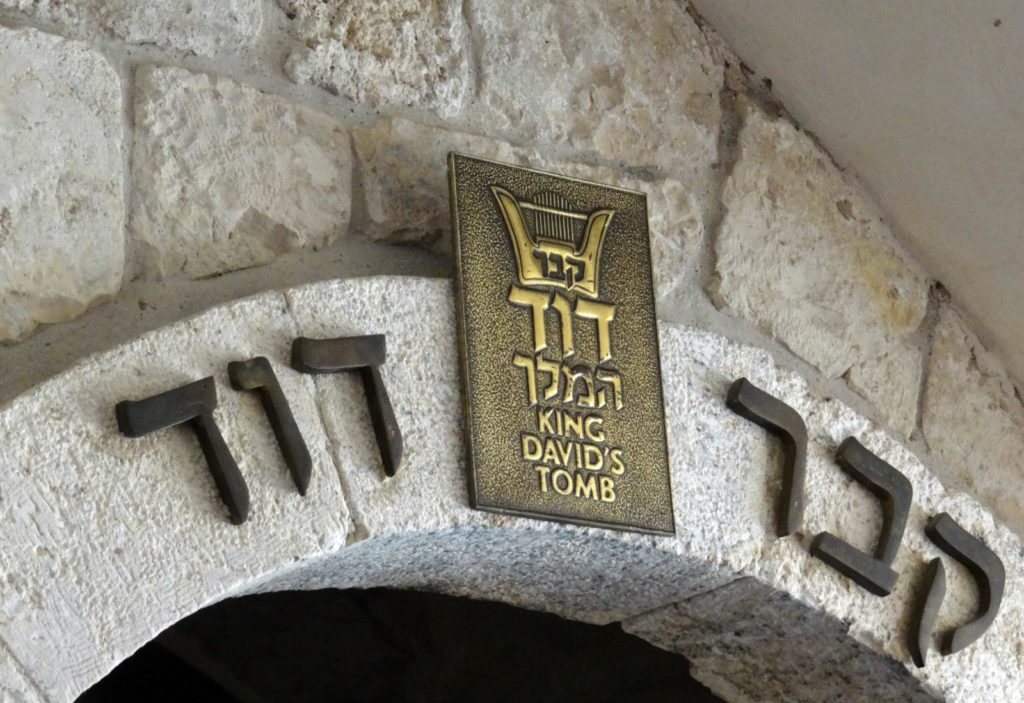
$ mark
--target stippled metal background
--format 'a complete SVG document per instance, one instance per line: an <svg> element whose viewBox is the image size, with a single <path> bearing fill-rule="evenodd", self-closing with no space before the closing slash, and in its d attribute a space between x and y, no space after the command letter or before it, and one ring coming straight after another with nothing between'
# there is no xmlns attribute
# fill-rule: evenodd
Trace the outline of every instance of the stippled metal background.
<svg viewBox="0 0 1024 703"><path fill-rule="evenodd" d="M449 160L454 249L457 266L457 304L472 504L479 509L618 529L667 534L674 531L645 194L451 153ZM609 388L600 408L584 408L563 401L563 391L531 407L525 369L513 363L513 356L533 352L535 336L530 309L509 302L509 292L515 286L563 297L574 310L580 298L616 306L609 330L613 356L607 363L621 379L622 408L617 408ZM565 244L544 238L538 227L563 237L574 224L603 209L615 212L604 233L596 273L584 265L587 275L596 275L597 295L587 295L583 285L524 283L510 225L496 194L504 190L519 202L539 259L544 247L582 246L579 234ZM588 415L599 414L606 441L578 454L589 459L595 450L606 452L601 470L573 469L571 474L581 474L573 491L563 495L551 482L559 466L567 474L570 467L554 462L544 477L544 460L524 461L523 432L544 436L538 430L538 408ZM571 364L596 369L600 364L596 324L591 320L575 318ZM561 337L560 316L550 309L544 317L550 356L559 356ZM604 491L594 498L588 482L605 475L614 482L614 501ZM606 456L610 448L620 448L624 470L616 475ZM586 382L571 381L572 386L586 390Z"/></svg>

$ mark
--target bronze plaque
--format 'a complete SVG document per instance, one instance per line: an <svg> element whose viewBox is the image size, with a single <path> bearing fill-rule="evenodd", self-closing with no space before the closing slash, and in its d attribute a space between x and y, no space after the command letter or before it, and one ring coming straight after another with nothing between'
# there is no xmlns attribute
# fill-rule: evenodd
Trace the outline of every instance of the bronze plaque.
<svg viewBox="0 0 1024 703"><path fill-rule="evenodd" d="M463 378L472 506L482 510L663 535L674 531L645 194L456 154L448 155Z"/></svg>

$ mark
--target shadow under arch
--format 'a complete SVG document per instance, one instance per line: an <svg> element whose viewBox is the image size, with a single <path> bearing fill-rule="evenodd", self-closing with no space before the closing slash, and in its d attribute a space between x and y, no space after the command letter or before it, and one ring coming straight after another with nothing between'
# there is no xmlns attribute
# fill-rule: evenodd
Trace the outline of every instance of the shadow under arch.
<svg viewBox="0 0 1024 703"><path fill-rule="evenodd" d="M720 700L690 676L687 660L627 634L615 624L599 627L489 601L463 599L434 593L380 589L364 590L287 591L231 598L201 610L170 627L82 695L77 703L116 703L139 700L155 703L186 700L232 703L301 703L326 701L454 703L557 700L565 703L634 700L650 703L673 702L712 703Z"/></svg>
<svg viewBox="0 0 1024 703"><path fill-rule="evenodd" d="M501 639L512 623L532 621L540 628L567 628L579 633L614 632L632 642L627 648L640 661L639 649L657 658L667 691L702 691L692 682L687 660L697 662L691 675L719 696L691 700L818 700L877 701L881 692L894 699L913 701L935 700L905 669L861 644L848 633L849 626L753 578L740 578L688 595L679 594L679 583L693 583L693 569L708 567L660 550L644 537L628 543L595 530L581 535L579 528L462 527L367 538L339 550L289 564L173 624L155 640L180 659L196 662L195 631L186 639L177 638L183 623L209 623L211 615L245 602L262 603L258 608L273 610L275 603L310 598L301 618L331 606L320 593L407 593L410 602L420 599L419 607L455 602L490 613L516 613L495 624L494 643L531 645L528 637ZM383 698L379 700L570 700L581 690L594 700L583 657L562 662L574 672L551 696L501 698L503 691L522 691L507 681L477 697ZM200 669L234 696L225 701L273 701L277 698L256 696L263 684L244 683L247 677L217 670L216 657L199 652ZM250 661L271 661L275 647L283 646L291 656L301 644L276 644L273 618L250 614L244 619L261 634L263 644ZM588 675L607 682L609 674L624 687L641 683L628 668L609 661ZM335 666L346 671L345 651L334 633L311 645L315 649L341 647ZM368 676L385 676L383 658L371 663ZM502 676L529 676L525 663L517 669L503 671ZM452 676L432 682L449 695ZM660 687L634 700L659 701ZM637 644L643 640L664 651L668 659ZM538 690L554 685L535 671ZM395 643L401 637L384 631L375 635ZM99 703L105 699L85 697L81 703ZM211 643L223 646L222 637L213 637Z"/></svg>

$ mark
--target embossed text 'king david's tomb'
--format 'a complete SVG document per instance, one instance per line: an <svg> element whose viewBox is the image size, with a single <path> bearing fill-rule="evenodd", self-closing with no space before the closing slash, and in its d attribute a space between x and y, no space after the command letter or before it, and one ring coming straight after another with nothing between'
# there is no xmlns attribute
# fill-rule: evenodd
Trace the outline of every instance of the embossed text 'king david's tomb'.
<svg viewBox="0 0 1024 703"><path fill-rule="evenodd" d="M449 155L449 170L458 298L457 304L472 504L477 509L626 530L672 535L674 529L645 194L455 154Z"/></svg>

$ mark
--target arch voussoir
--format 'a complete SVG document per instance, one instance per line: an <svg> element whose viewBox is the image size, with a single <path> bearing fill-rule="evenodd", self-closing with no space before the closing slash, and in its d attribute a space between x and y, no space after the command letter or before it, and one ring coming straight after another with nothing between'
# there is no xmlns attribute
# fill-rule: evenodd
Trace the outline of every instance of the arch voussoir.
<svg viewBox="0 0 1024 703"><path fill-rule="evenodd" d="M0 413L0 511L6 530L0 553L0 635L48 700L67 702L172 623L217 600L247 593L287 589L390 587L423 589L504 602L594 623L622 622L626 630L690 658L707 679L748 697L820 700L824 693L853 697L968 700L980 690L1009 700L1024 681L1024 667L1015 655L1024 606L1014 582L1024 573L1019 540L976 502L947 492L908 448L840 402L821 398L796 374L778 367L768 353L697 329L663 324L660 334L676 534L660 537L475 512L468 505L451 282L384 277L320 283L224 305L92 358L18 398ZM954 657L932 656L923 670L912 666L907 644L921 566L940 553L923 532L928 517L946 511L1004 560L1008 585L998 618L983 638ZM850 482L834 463L835 448L850 435L909 479L915 498L893 567L900 577L891 596L876 598L807 552L811 536L827 529L859 548L872 545L882 522L872 496ZM250 518L240 526L230 524L194 436L170 430L135 439L119 434L112 409L120 400L143 397L212 374L220 401L214 416L252 494ZM291 341L298 336L325 338L352 334L386 334L388 359L380 369L404 437L404 460L395 477L385 476L358 377L301 375L288 366ZM781 457L775 439L725 406L729 386L743 376L801 413L809 432L803 529L783 539L775 536ZM313 476L305 498L296 491L258 398L231 390L226 363L260 356L270 359L311 454ZM942 628L970 610L974 596L968 581L953 574ZM19 688L21 674L0 663L0 678L11 691Z"/></svg>

